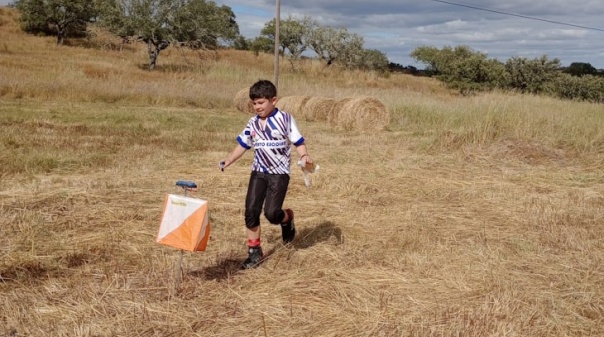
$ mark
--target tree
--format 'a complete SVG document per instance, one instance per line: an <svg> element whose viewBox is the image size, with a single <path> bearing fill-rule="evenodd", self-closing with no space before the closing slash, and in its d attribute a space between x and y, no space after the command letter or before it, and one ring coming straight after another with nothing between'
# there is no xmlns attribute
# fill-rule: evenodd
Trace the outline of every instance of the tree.
<svg viewBox="0 0 604 337"><path fill-rule="evenodd" d="M253 42L253 40L249 39L247 39L243 36L239 35L233 42L232 47L236 50L251 50Z"/></svg>
<svg viewBox="0 0 604 337"><path fill-rule="evenodd" d="M279 47L279 54L288 57L293 68L296 69L295 62L299 60L308 46L307 42L308 36L312 26L316 24L308 17L304 17L299 19L290 17L280 22ZM261 36L258 42L259 50L266 50L265 46L267 41L272 41L273 46L270 50L274 50L275 32L275 20L273 19L265 24L265 25L261 31Z"/></svg>
<svg viewBox="0 0 604 337"><path fill-rule="evenodd" d="M547 56L543 56L531 60L521 57L514 57L508 60L505 65L505 69L509 75L509 84L513 89L517 89L521 91L535 94L540 93L544 93L550 91L553 84L559 76L560 60L558 59L549 60Z"/></svg>
<svg viewBox="0 0 604 337"><path fill-rule="evenodd" d="M346 28L339 28L316 26L310 32L307 40L308 48L314 51L319 59L326 61L328 66L334 63L339 63L348 68L352 68L358 64L358 60L362 57L363 47L364 41L362 37L353 33L349 33Z"/></svg>
<svg viewBox="0 0 604 337"><path fill-rule="evenodd" d="M593 75L575 76L564 73L558 77L554 83L554 91L555 95L561 98L577 100L581 100L598 103L604 103L604 79Z"/></svg>
<svg viewBox="0 0 604 337"><path fill-rule="evenodd" d="M357 65L357 67L363 70L370 70L377 71L381 73L385 73L389 71L389 61L386 55L382 52L378 50L374 49L365 49L361 51L361 56Z"/></svg>
<svg viewBox="0 0 604 337"><path fill-rule="evenodd" d="M21 14L20 20L22 28L25 32L36 34L57 35L57 45L62 44L65 37L74 36L81 36L85 34L88 23L92 21L96 14L94 3L86 0L18 0L13 3Z"/></svg>
<svg viewBox="0 0 604 337"><path fill-rule="evenodd" d="M596 68L594 67L589 63L578 62L574 62L570 64L570 65L564 72L574 76L592 75L596 75L598 72Z"/></svg>
<svg viewBox="0 0 604 337"><path fill-rule="evenodd" d="M447 46L440 50L433 47L423 46L415 49L411 54L416 60L427 65L427 70L447 84L450 87L457 89L462 93L466 93L483 90L489 90L499 87L504 87L507 83L507 76L503 63L493 59L488 59L486 54L472 50L469 46L458 46L454 48Z"/></svg>
<svg viewBox="0 0 604 337"><path fill-rule="evenodd" d="M100 23L114 33L122 37L133 36L147 43L149 59L149 69L155 68L159 54L171 44L175 44L196 49L215 49L222 43L232 42L239 37L239 29L231 8L225 5L219 7L213 1L197 0L97 0L100 14L99 19Z"/></svg>
<svg viewBox="0 0 604 337"><path fill-rule="evenodd" d="M295 61L299 60L304 52L309 49L315 52L319 60L325 61L328 66L337 63L349 69L377 70L383 72L388 72L388 60L385 54L377 50L371 49L367 50L363 49L363 38L356 34L348 32L346 28L337 28L319 26L315 21L308 17L298 19L289 17L281 22L279 41L279 54L288 57L295 70ZM273 52L275 37L275 20L267 22L261 32L261 36L257 37L253 42L250 49L256 53L263 52Z"/></svg>
<svg viewBox="0 0 604 337"><path fill-rule="evenodd" d="M437 75L444 71L440 69L444 67L444 65L441 65L440 56L440 51L438 48L430 46L421 46L414 49L410 55L416 60L425 64L426 66L425 71L430 75Z"/></svg>
<svg viewBox="0 0 604 337"><path fill-rule="evenodd" d="M251 43L250 50L254 52L257 56L260 52L269 53L273 53L274 49L274 41L267 37L263 36L257 36Z"/></svg>
<svg viewBox="0 0 604 337"><path fill-rule="evenodd" d="M174 13L172 38L176 41L187 43L191 48L210 49L215 49L221 44L232 44L239 36L239 29L235 19L235 15L230 7L224 5L219 7L213 1L197 0L185 1L184 6L179 9Z"/></svg>

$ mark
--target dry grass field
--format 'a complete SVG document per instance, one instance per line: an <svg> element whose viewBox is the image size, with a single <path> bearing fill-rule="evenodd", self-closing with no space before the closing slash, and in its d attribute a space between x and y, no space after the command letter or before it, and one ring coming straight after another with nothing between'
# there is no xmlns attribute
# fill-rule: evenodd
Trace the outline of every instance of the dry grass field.
<svg viewBox="0 0 604 337"><path fill-rule="evenodd" d="M249 152L238 163L221 173L216 164L236 146L235 138L250 116L235 109L232 97L260 78L272 79L272 56L242 52L196 53L170 48L160 55L156 71L145 71L146 55L143 45L123 45L100 33L91 41L70 41L71 46L56 46L54 38L25 35L18 29L16 12L0 7L0 336L339 336L519 336L604 336L604 106L498 92L462 97L449 92L432 79L393 74L388 77L330 69L308 60L300 72L292 72L287 62L281 63L280 94L342 98L372 95L386 105L392 117L386 131L340 131L323 122L299 121L310 151L321 167L310 188L305 188L301 172L293 170L286 206L295 209L298 235L291 248L280 244L280 230L263 220L263 248L272 255L254 270L241 271L238 265L247 256L243 212L251 156ZM174 183L180 179L196 180L200 190L196 195L210 201L212 234L206 252L184 254L182 281L176 288L179 251L155 243L165 194L180 192Z"/></svg>

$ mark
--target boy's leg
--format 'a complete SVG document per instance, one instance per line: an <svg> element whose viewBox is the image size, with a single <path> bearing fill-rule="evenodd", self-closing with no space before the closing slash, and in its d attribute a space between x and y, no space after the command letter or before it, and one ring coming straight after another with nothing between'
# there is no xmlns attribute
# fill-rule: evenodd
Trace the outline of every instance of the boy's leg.
<svg viewBox="0 0 604 337"><path fill-rule="evenodd" d="M247 228L246 231L248 243L248 247L260 247L261 245L261 239L260 241L261 233L261 226L257 226L257 227L251 229Z"/></svg>
<svg viewBox="0 0 604 337"><path fill-rule="evenodd" d="M267 183L266 175L258 172L252 172L250 177L246 199L245 208L245 224L248 231L248 235L252 235L249 230L253 229L260 226L260 217L262 210L262 206L266 197L268 184ZM259 239L259 231L258 233L258 237L254 237L254 239Z"/></svg>
<svg viewBox="0 0 604 337"><path fill-rule="evenodd" d="M267 182L262 173L252 172L248 186L248 189L246 199L245 222L248 242L248 258L244 261L243 266L245 268L252 268L256 266L260 263L263 256L261 245L260 236L261 232L260 227L260 215L262 211L262 205L266 196Z"/></svg>
<svg viewBox="0 0 604 337"><path fill-rule="evenodd" d="M287 244L288 243L292 242L295 237L296 233L296 231L294 223L294 214L293 210L289 209L286 209L285 212L286 213L286 217L281 225L282 229L282 236L283 242Z"/></svg>
<svg viewBox="0 0 604 337"><path fill-rule="evenodd" d="M284 243L288 243L292 241L295 235L295 228L293 222L293 211L289 209L285 210L282 209L284 200L286 195L290 178L289 175L268 175L268 184L264 211L266 218L273 224L280 224L282 228L282 236Z"/></svg>

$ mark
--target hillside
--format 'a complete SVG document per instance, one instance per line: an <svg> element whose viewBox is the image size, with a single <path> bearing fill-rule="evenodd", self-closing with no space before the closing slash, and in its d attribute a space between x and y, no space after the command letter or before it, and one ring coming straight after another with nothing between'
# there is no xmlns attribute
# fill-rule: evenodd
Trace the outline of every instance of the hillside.
<svg viewBox="0 0 604 337"><path fill-rule="evenodd" d="M295 73L286 61L281 62L280 96L301 95L341 98L371 95L385 104L391 116L387 131L342 131L326 123L298 120L310 151L321 167L309 189L304 186L301 172L293 170L285 206L295 209L298 235L291 247L281 245L280 230L262 219L263 247L271 255L259 268L243 271L238 268L246 253L243 211L252 153L221 173L216 164L231 151L249 116L233 106L234 95L260 78L272 79L272 56L225 50L214 53L198 53L170 48L160 55L156 72L145 71L146 56L143 44L122 45L115 38L97 31L93 40L69 40L69 46L56 46L54 38L25 35L18 29L16 12L0 7L0 336L548 336L604 336L604 106L498 92L462 97L443 88L434 80L399 74L383 77L371 73L349 72L308 61ZM200 189L196 196L209 200L212 231L206 252L184 253L182 281L177 288L179 251L155 243L165 194L182 192L173 184L180 179L196 180Z"/></svg>

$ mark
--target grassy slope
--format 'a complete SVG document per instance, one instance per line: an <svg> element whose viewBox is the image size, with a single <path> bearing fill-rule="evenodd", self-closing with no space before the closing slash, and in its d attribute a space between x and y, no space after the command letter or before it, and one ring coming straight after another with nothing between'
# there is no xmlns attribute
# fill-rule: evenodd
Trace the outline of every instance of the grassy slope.
<svg viewBox="0 0 604 337"><path fill-rule="evenodd" d="M305 189L300 173L294 171L286 205L295 208L299 233L293 248L281 247L279 229L263 223L263 245L273 255L257 270L241 272L237 268L245 253L243 205L251 155L221 174L215 164L235 146L234 139L249 117L232 108L233 95L259 78L272 78L272 58L231 51L220 52L219 57L168 50L160 56L158 72L144 71L144 47L136 45L117 50L109 37L99 36L105 49L54 46L54 39L22 35L15 24L16 13L0 8L0 298L0 336L591 336L604 335L604 215L604 107L597 105L497 93L461 98L449 93L432 80L394 75L388 78L328 69L309 61L302 73L292 73L284 61L280 81L280 94L343 97L371 94L385 103L393 116L389 131L376 133L334 131L328 125L300 121L311 152L322 166L312 188ZM178 178L198 181L201 196L211 201L212 237L206 253L184 254L185 271L180 291L174 291L177 251L154 243L165 193L179 193L173 185Z"/></svg>

